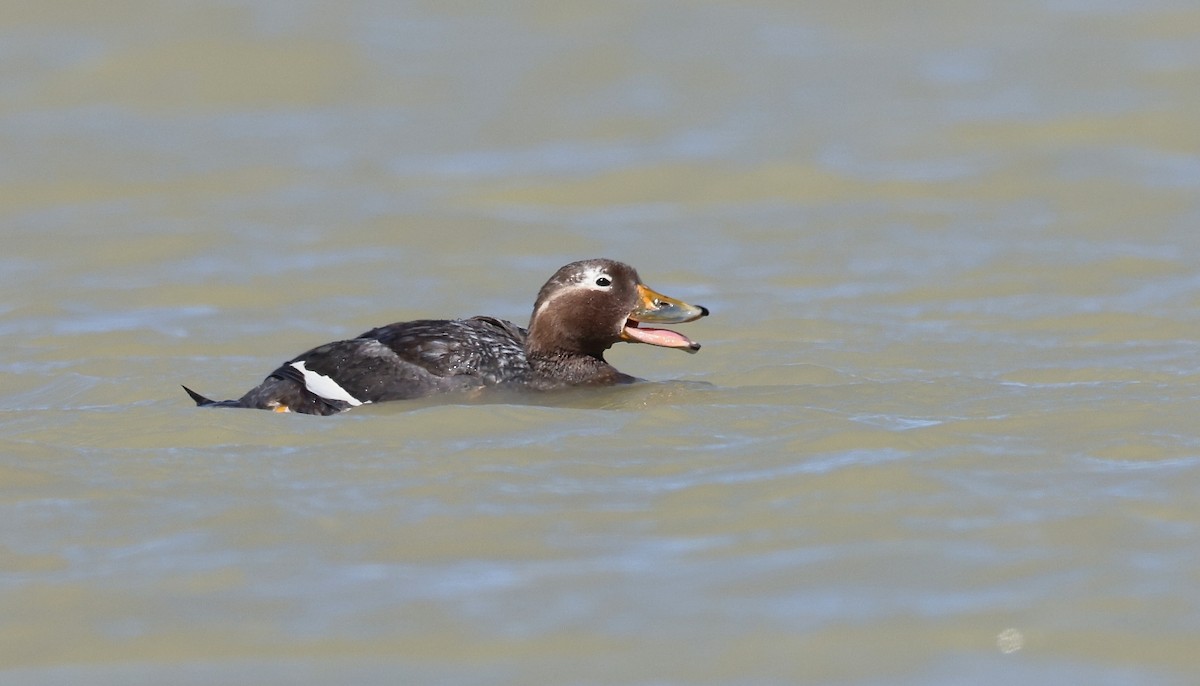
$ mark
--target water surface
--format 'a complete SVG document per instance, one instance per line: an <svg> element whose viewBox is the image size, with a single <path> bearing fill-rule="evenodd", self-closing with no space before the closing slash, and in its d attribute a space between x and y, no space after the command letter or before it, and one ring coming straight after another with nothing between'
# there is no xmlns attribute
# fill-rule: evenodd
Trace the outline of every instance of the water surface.
<svg viewBox="0 0 1200 686"><path fill-rule="evenodd" d="M1195 418L1200 376L1200 127L1200 14L1190 2L931 2L918 7L790 2L511 3L490 6L359 1L339 3L59 3L8 8L0 20L0 285L0 680L7 684L416 683L469 684L1193 684L1200 670L1200 436ZM299 351L394 320L485 314L525 321L538 286L562 263L599 255L632 262L651 286L714 311L685 330L705 347L698 355L623 345L610 358L644 385L550 397L378 405L330 418L195 409L177 384L219 397L238 395Z"/></svg>

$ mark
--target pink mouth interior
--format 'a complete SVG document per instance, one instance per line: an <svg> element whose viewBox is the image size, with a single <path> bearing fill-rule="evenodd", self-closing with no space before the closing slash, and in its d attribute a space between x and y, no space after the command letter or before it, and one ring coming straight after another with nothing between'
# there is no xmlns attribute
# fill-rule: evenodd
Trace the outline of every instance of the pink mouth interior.
<svg viewBox="0 0 1200 686"><path fill-rule="evenodd" d="M631 319L627 321L624 332L628 339L635 342L670 348L679 348L692 349L698 347L691 340L679 333L666 329L644 328L640 327L639 323Z"/></svg>

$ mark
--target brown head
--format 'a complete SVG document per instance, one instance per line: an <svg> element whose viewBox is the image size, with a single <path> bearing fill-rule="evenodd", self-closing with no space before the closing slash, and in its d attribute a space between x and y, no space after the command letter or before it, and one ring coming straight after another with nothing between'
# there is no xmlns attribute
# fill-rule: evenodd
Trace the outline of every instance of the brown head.
<svg viewBox="0 0 1200 686"><path fill-rule="evenodd" d="M619 342L635 342L696 352L700 345L673 331L643 327L643 323L680 323L692 321L708 314L708 310L660 294L642 284L635 269L623 263L607 259L592 259L572 263L560 268L541 288L534 306L526 348L531 356L582 354L601 359L604 351Z"/></svg>

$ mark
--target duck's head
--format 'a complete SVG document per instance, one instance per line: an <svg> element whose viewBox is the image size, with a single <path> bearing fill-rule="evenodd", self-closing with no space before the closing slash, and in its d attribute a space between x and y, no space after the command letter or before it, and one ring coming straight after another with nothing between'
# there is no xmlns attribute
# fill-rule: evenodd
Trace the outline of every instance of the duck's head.
<svg viewBox="0 0 1200 686"><path fill-rule="evenodd" d="M693 321L708 314L708 310L658 293L643 284L635 269L623 263L607 259L591 259L568 264L559 269L540 290L531 317L527 347L531 354L584 354L598 358L616 342L642 343L694 352L701 346L675 331L642 326L646 324L675 324Z"/></svg>

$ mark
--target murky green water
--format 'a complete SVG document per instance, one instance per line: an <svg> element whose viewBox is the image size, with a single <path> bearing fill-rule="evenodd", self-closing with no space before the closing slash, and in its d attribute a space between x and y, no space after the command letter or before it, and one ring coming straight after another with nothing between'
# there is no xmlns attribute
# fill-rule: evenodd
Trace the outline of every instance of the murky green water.
<svg viewBox="0 0 1200 686"><path fill-rule="evenodd" d="M968 2L889 7L876 3L105 3L22 4L0 15L0 540L0 677L4 684L798 684L1192 684L1200 673L1200 423L1200 87L1200 11L1190 2ZM650 285L714 311L685 330L706 347L696 356L637 345L613 351L616 365L651 382L630 388L473 405L388 404L327 418L195 409L177 385L232 397L302 349L394 320L488 314L524 321L540 283L562 263L596 255L630 261Z"/></svg>

